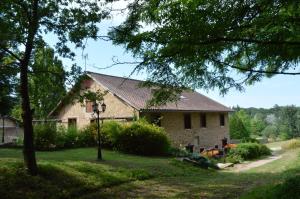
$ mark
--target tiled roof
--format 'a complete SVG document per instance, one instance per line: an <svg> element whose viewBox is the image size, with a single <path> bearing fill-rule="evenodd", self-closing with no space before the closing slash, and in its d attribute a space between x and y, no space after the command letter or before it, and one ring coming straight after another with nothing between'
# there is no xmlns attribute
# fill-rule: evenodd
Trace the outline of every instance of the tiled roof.
<svg viewBox="0 0 300 199"><path fill-rule="evenodd" d="M139 86L142 81L120 77L113 76L96 73L91 72L87 72L88 76L90 77L110 91L112 93L130 105L138 110L145 111L212 111L229 112L233 110L203 95L197 92L189 91L184 91L181 95L180 100L175 103L168 103L165 105L160 106L151 108L146 108L146 103L151 97L151 88L141 87Z"/></svg>

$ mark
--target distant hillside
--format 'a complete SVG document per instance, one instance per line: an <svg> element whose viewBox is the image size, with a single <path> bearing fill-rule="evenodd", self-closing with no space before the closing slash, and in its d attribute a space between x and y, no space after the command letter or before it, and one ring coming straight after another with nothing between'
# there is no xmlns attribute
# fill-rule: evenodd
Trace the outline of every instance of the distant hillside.
<svg viewBox="0 0 300 199"><path fill-rule="evenodd" d="M300 108L293 105L287 106L280 106L276 105L271 108L252 108L232 107L235 112L231 114L230 121L230 131L234 138L234 133L239 132L239 137L246 130L247 131L246 135L249 135L253 137L260 136L276 139L278 138L283 139L288 139L296 137L300 137ZM242 123L237 126L237 122ZM240 130L244 128L245 130Z"/></svg>

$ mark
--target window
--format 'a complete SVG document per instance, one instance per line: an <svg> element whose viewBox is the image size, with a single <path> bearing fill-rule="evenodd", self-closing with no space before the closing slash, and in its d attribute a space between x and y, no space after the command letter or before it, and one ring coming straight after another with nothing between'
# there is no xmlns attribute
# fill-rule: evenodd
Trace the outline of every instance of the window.
<svg viewBox="0 0 300 199"><path fill-rule="evenodd" d="M75 118L68 118L68 128L73 127L75 127L76 129L77 119Z"/></svg>
<svg viewBox="0 0 300 199"><path fill-rule="evenodd" d="M220 126L225 126L225 118L224 114L220 114Z"/></svg>
<svg viewBox="0 0 300 199"><path fill-rule="evenodd" d="M150 117L150 122L153 124L155 124L160 127L161 125L161 119L162 119L160 114L151 114Z"/></svg>
<svg viewBox="0 0 300 199"><path fill-rule="evenodd" d="M93 106L92 108L93 102L89 101L86 101L86 112L89 113L93 112Z"/></svg>
<svg viewBox="0 0 300 199"><path fill-rule="evenodd" d="M90 124L92 124L96 123L96 119L91 119L90 122Z"/></svg>
<svg viewBox="0 0 300 199"><path fill-rule="evenodd" d="M204 113L200 114L200 127L205 128L207 127L206 116L206 115L207 114Z"/></svg>
<svg viewBox="0 0 300 199"><path fill-rule="evenodd" d="M184 128L187 129L191 129L191 114L184 114Z"/></svg>

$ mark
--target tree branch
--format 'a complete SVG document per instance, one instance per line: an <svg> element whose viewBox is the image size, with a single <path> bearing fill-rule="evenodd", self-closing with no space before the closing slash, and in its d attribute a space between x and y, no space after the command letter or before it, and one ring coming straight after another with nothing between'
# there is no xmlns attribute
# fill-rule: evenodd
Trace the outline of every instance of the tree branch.
<svg viewBox="0 0 300 199"><path fill-rule="evenodd" d="M21 61L21 58L14 53L10 50L7 48L3 46L0 46L1 49L8 53L12 56L19 61Z"/></svg>
<svg viewBox="0 0 300 199"><path fill-rule="evenodd" d="M231 68L237 69L242 71L254 73L267 74L272 74L276 75L274 74L285 75L300 75L300 72L292 72L276 71L272 71L258 70L250 68L244 68L236 66L233 65L228 63L213 59L213 61L218 63L221 64L225 65Z"/></svg>

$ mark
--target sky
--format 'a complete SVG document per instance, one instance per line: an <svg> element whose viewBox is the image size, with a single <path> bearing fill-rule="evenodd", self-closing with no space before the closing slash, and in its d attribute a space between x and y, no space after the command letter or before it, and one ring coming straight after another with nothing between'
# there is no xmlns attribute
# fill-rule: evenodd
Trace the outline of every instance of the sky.
<svg viewBox="0 0 300 199"><path fill-rule="evenodd" d="M220 95L218 90L213 90L208 92L201 90L196 90L199 92L225 105L230 107L238 105L241 107L245 107L268 108L272 107L276 104L281 106L288 105L292 105L300 106L300 94L299 90L300 84L300 76L295 76L279 75L272 78L266 78L252 86L247 86L243 92L231 90L224 96ZM88 40L87 46L83 52L82 49L74 49L76 56L74 61L66 59L62 59L65 66L70 66L74 63L89 71L105 74L124 77L128 77L131 73L134 67L133 65L117 65L109 68L114 63L112 59L117 59L120 61L132 61L133 59L130 53L125 52L125 49L121 46L115 46L109 41L97 40L99 41ZM100 34L104 34L112 26L118 24L124 19L124 15L116 15L109 21L102 22L99 26L101 30ZM45 40L53 47L56 42L56 38L53 35L49 34L45 36ZM133 74L131 78L142 80L146 78L146 74L141 73L137 74ZM125 6L122 3L118 5L121 8ZM82 56L86 54L85 58Z"/></svg>

